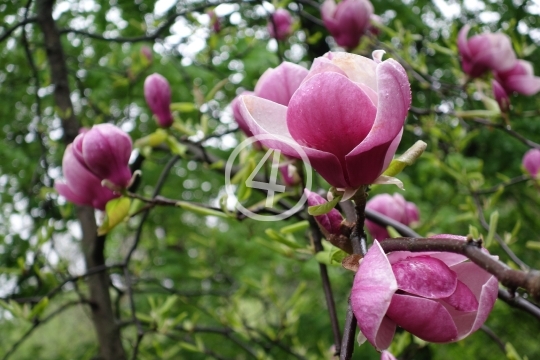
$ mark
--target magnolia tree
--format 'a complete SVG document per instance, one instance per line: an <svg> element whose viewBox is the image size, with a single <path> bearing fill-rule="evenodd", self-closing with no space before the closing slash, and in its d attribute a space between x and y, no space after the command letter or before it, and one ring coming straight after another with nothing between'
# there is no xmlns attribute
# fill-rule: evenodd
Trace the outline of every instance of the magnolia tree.
<svg viewBox="0 0 540 360"><path fill-rule="evenodd" d="M537 341L540 317L539 189L540 141L538 54L537 3L525 2L430 3L423 0L393 1L346 0L261 2L219 1L151 1L121 2L32 0L0 3L0 80L3 145L0 149L0 260L0 355L4 359L338 359L488 358L531 359L540 356Z"/></svg>

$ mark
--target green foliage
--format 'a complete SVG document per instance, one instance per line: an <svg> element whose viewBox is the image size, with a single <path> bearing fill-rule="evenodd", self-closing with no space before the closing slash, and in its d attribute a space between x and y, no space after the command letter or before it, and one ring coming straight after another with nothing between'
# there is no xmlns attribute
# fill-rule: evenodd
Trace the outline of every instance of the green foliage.
<svg viewBox="0 0 540 360"><path fill-rule="evenodd" d="M319 11L307 1L284 1L298 21L296 33L278 45L266 35L266 6L253 2L234 2L217 6L223 28L217 35L208 28L205 12L217 3L182 2L157 12L155 1L56 2L55 22L61 33L74 112L60 110L56 102L42 30L35 21L19 28L0 42L0 264L0 357L7 353L29 328L70 303L82 301L39 325L15 352L11 359L93 359L99 351L91 320L88 278L67 279L86 272L76 207L55 194L54 181L61 178L62 155L65 149L62 119L74 114L83 127L110 121L130 133L137 149L132 160L140 156L142 176L134 191L149 200L162 180L160 196L176 200L177 207L154 206L141 227L144 202L121 197L108 204L106 214L96 214L103 234L107 233L105 248L106 265L123 263L136 238L138 243L128 267L134 280L132 286L136 318L145 332L139 348L139 359L246 359L331 358L333 339L319 273L319 263L331 265L329 273L341 325L345 314L353 275L340 267L345 253L323 240L323 251L315 253L306 216L325 214L337 205L341 197L283 221L263 223L244 218L231 207L225 191L224 164L233 149L243 138L232 118L229 102L243 90L252 90L265 70L285 60L307 66L334 45L326 29L311 17L320 18ZM480 2L481 12L465 2L451 3L461 9L455 16L439 3L422 0L375 0L375 13L384 18L377 37L365 37L355 52L369 57L373 49L385 48L388 57L404 63L412 85L413 102L398 153L402 153L421 140L429 145L424 155L395 159L385 174L398 177L404 184L404 197L420 207L420 222L414 230L423 235L450 233L484 238L489 251L515 267L497 241L496 234L531 268L540 268L540 195L537 181L527 180L505 185L523 173L520 161L528 146L508 130L540 143L540 117L538 97L511 95L512 110L506 119L492 106L491 75L470 82L461 71L456 44L457 33L464 23L475 25L475 31L501 30L510 36L518 56L531 62L539 75L540 54L533 30L539 21L529 2L517 7L514 1ZM499 301L486 323L506 346L504 351L481 330L455 344L428 344L399 329L390 350L403 359L495 358L534 359L540 356L537 343L538 321ZM174 124L170 129L159 129L143 98L143 79L157 71L171 83ZM131 352L137 336L124 273L119 267L110 267L111 295L127 352ZM232 180L237 200L251 210L264 209L266 194L245 185L264 153L249 148L242 152ZM0 2L0 36L24 19L26 2L11 0ZM300 186L274 196L274 211L296 202L301 194ZM377 359L381 356L368 344L355 347L355 359ZM179 158L163 180L160 175L173 155ZM369 195L396 191L390 186L376 186ZM328 190L328 185L315 174L314 188ZM152 61L141 55L142 45L153 48ZM38 1L29 2L29 18L36 17ZM67 31L76 26L82 33ZM487 220L484 228L479 215Z"/></svg>

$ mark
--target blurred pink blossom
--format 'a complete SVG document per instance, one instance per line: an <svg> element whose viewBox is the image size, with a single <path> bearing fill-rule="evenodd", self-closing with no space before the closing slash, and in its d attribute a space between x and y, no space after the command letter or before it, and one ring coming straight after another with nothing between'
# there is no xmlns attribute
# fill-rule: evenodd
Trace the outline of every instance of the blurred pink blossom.
<svg viewBox="0 0 540 360"><path fill-rule="evenodd" d="M292 32L292 25L293 21L292 17L288 11L282 8L279 8L272 14L267 26L270 36L278 40L284 40L290 36Z"/></svg>
<svg viewBox="0 0 540 360"><path fill-rule="evenodd" d="M321 7L321 15L325 26L334 38L337 44L348 49L355 48L359 43L361 37L365 32L371 28L371 24L370 20L373 13L373 6L369 0L344 0L337 4L332 0L326 0Z"/></svg>
<svg viewBox="0 0 540 360"><path fill-rule="evenodd" d="M529 96L534 95L540 91L540 77L535 77L533 68L531 63L523 60L518 60L511 69L504 71L496 72L495 77L500 84L505 90L508 95L514 92Z"/></svg>
<svg viewBox="0 0 540 360"><path fill-rule="evenodd" d="M173 122L173 117L170 109L171 99L171 89L169 83L165 77L155 72L147 77L144 84L144 95L147 103L151 110L157 118L158 125L161 127L166 128L171 126Z"/></svg>
<svg viewBox="0 0 540 360"><path fill-rule="evenodd" d="M540 149L533 148L528 151L527 151L523 157L522 163L527 172L533 177L535 178L538 176L540 169Z"/></svg>
<svg viewBox="0 0 540 360"><path fill-rule="evenodd" d="M498 72L508 71L515 66L517 59L512 47L511 40L507 35L500 33L486 33L475 35L470 38L467 38L470 26L466 24L459 32L457 41L459 52L461 56L463 71L474 78L483 75L486 71L491 70Z"/></svg>
<svg viewBox="0 0 540 360"><path fill-rule="evenodd" d="M393 195L385 194L380 194L375 196L366 203L366 208L376 211L393 219L407 226L414 222L419 221L419 211L417 207L414 203L406 201L402 195L398 193L394 193ZM366 226L373 238L381 241L390 237L388 232L385 227L379 225L369 220L366 220Z"/></svg>

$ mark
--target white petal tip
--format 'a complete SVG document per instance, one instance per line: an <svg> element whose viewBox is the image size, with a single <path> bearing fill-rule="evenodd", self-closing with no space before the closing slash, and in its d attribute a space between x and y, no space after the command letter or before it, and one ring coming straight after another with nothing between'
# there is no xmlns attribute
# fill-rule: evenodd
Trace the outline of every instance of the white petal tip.
<svg viewBox="0 0 540 360"><path fill-rule="evenodd" d="M374 184L382 184L380 185L388 184L392 184L398 186L401 190L405 190L403 185L402 181L394 177L387 176L383 175L380 175L374 182Z"/></svg>
<svg viewBox="0 0 540 360"><path fill-rule="evenodd" d="M384 50L375 50L374 52L373 50L372 56L373 60L377 63L381 63L382 61L382 59L383 55L387 52Z"/></svg>

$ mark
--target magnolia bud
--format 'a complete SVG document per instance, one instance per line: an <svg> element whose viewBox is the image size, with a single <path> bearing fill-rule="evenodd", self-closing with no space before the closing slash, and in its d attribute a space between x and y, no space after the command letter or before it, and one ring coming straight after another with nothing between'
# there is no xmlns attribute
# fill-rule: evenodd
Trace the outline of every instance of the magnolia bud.
<svg viewBox="0 0 540 360"><path fill-rule="evenodd" d="M68 145L64 154L62 163L64 180L55 182L55 187L59 193L73 203L80 205L89 205L98 209L104 210L107 202L112 199L120 196L101 184L106 183L115 188L120 189L130 186L131 174L128 164L131 153L132 145L130 137L116 126L109 124L100 124L77 136L72 144Z"/></svg>
<svg viewBox="0 0 540 360"><path fill-rule="evenodd" d="M535 149L530 150L526 152L523 158L522 163L527 172L531 175L531 177L535 178L537 177L540 170L540 149Z"/></svg>
<svg viewBox="0 0 540 360"><path fill-rule="evenodd" d="M293 20L291 15L287 10L280 8L275 11L271 16L271 18L268 24L268 30L272 38L279 40L283 40L287 38L291 34L292 30L292 24Z"/></svg>
<svg viewBox="0 0 540 360"><path fill-rule="evenodd" d="M157 118L158 125L165 128L170 127L173 122L172 114L170 109L171 99L171 89L167 80L159 74L155 73L146 78L144 85L144 95L147 103L151 110Z"/></svg>

